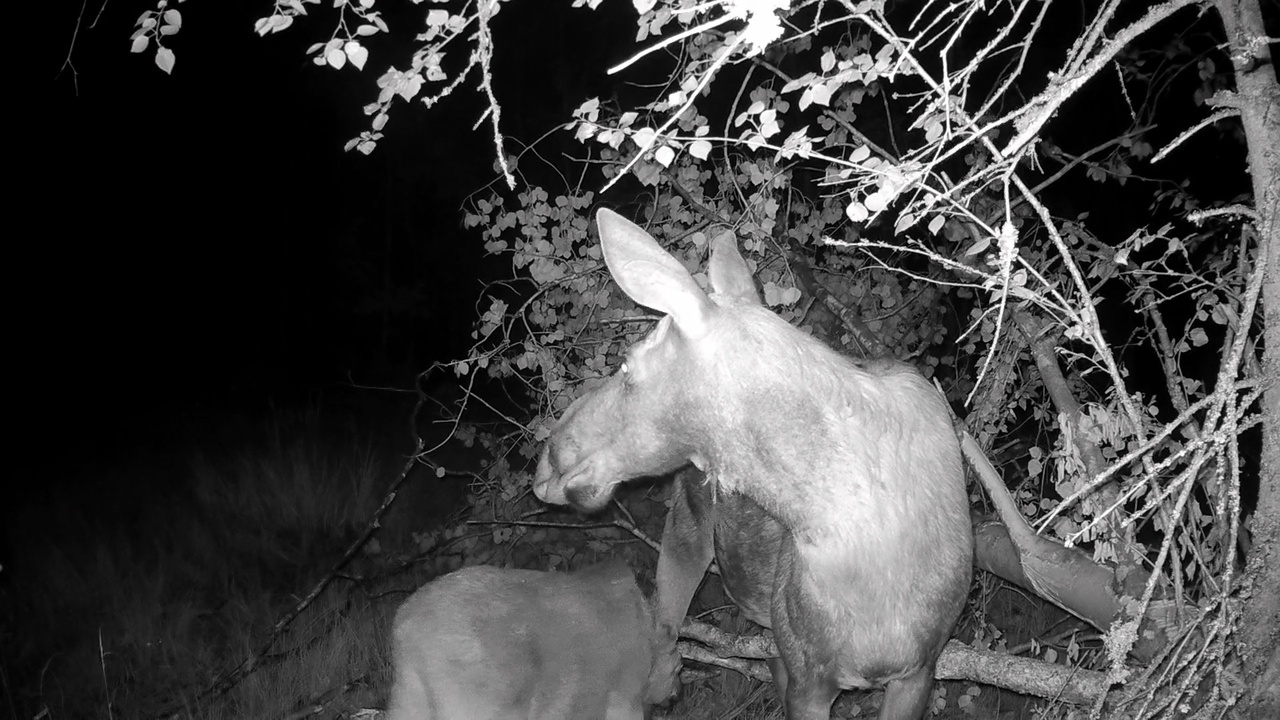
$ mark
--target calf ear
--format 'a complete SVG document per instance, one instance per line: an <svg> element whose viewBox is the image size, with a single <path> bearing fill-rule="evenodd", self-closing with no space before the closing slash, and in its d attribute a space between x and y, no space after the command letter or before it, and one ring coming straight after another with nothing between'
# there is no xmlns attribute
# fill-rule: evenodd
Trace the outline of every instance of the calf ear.
<svg viewBox="0 0 1280 720"><path fill-rule="evenodd" d="M739 302L757 305L763 304L757 291L748 265L738 250L736 238L731 231L726 230L712 240L712 249L708 269L708 274L713 291L718 295Z"/></svg>
<svg viewBox="0 0 1280 720"><path fill-rule="evenodd" d="M670 315L682 333L691 338L705 334L710 316L715 307L678 260L666 251L643 229L612 211L601 209L597 216L605 262L615 280L625 293L639 304Z"/></svg>

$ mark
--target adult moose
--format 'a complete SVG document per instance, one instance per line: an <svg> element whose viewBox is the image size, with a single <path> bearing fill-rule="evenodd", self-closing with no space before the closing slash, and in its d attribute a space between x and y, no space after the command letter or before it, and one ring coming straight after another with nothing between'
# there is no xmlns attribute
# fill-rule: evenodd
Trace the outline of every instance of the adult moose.
<svg viewBox="0 0 1280 720"><path fill-rule="evenodd" d="M558 422L543 450L533 488L542 501L593 511L605 506L619 482L672 472L691 462L707 479L683 473L664 536L657 580L660 622L679 622L716 543L726 588L752 619L772 628L782 658L770 666L790 720L826 719L839 689L886 685L881 720L920 717L928 706L936 660L965 601L971 575L972 539L959 449L944 401L916 371L891 361L852 362L792 326L762 305L747 265L728 232L715 238L707 272L713 293L704 293L683 266L640 227L603 209L597 216L605 261L614 279L633 300L667 315L646 338L631 348L619 370L604 384L577 400Z"/></svg>

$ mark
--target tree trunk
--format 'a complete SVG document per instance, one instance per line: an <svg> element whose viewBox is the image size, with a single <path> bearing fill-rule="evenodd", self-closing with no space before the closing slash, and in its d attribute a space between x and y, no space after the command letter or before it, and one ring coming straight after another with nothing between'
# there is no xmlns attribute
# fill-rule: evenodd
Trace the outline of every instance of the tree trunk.
<svg viewBox="0 0 1280 720"><path fill-rule="evenodd" d="M1262 447L1258 499L1252 522L1253 544L1248 560L1246 577L1251 586L1238 630L1244 656L1246 686L1252 693L1251 711L1254 717L1280 718L1280 523L1280 384L1280 252L1280 220L1277 209L1280 204L1280 91L1258 0L1215 0L1225 29L1236 79L1236 93L1215 98L1216 104L1238 110L1246 135L1257 216L1258 270L1267 273L1261 288L1265 327L1263 381L1268 383L1262 399Z"/></svg>

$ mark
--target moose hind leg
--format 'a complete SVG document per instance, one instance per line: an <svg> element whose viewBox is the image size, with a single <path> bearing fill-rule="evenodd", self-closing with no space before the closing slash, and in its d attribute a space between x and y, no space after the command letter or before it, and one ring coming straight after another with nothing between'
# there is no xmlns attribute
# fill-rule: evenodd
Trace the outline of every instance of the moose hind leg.
<svg viewBox="0 0 1280 720"><path fill-rule="evenodd" d="M879 720L918 720L923 717L931 700L935 667L931 662L930 664L911 675L890 682L886 685L883 702L878 716Z"/></svg>

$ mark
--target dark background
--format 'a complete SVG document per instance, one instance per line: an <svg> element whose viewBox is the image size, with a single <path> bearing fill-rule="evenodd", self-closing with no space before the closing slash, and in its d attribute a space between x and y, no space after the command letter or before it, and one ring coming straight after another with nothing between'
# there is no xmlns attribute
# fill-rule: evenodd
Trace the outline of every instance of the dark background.
<svg viewBox="0 0 1280 720"><path fill-rule="evenodd" d="M18 155L10 239L18 408L27 440L61 457L88 455L163 431L177 419L215 409L247 409L297 401L322 388L360 383L409 386L414 372L465 352L483 278L502 274L503 263L483 260L478 234L461 229L465 198L495 179L490 125L471 130L485 107L474 91L475 77L432 111L397 100L384 140L372 156L343 152L343 144L370 125L360 108L376 98L376 79L389 64L407 67L412 36L422 27L425 6L379 2L394 37L369 37L370 58L363 71L316 67L304 50L330 36L337 17L326 2L283 33L260 39L252 24L272 6L263 0L196 0L179 5L184 29L166 41L178 58L171 77L153 65L154 46L138 56L128 52L134 21L155 2L63 3L49 14L23 82L31 84L24 101L9 105ZM499 47L494 70L506 134L526 144L563 122L580 102L606 87L604 69L632 44L635 12L624 2L603 13L517 2L503 7L493 26Z"/></svg>

